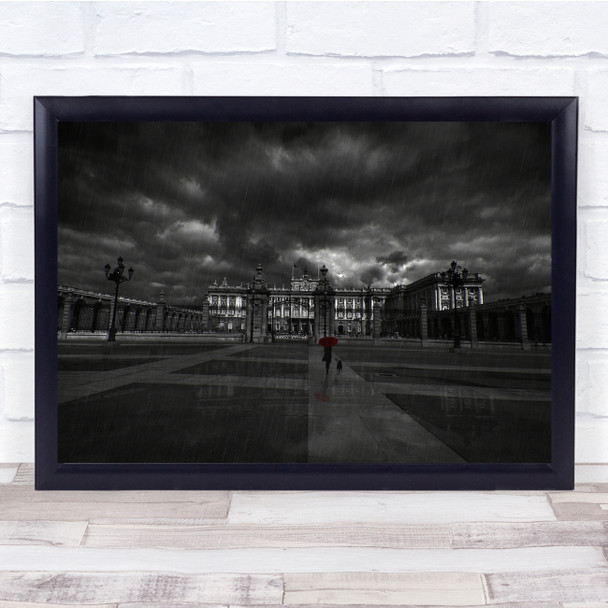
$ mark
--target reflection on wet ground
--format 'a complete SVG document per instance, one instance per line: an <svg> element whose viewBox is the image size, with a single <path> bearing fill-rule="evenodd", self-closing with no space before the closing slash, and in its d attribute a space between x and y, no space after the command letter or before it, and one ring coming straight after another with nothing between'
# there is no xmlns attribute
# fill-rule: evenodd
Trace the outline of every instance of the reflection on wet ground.
<svg viewBox="0 0 608 608"><path fill-rule="evenodd" d="M551 458L550 441L550 401L507 401L503 399L464 397L458 395L426 396L415 396L390 394L386 395L405 412L409 414L425 428L469 462L549 462Z"/></svg>
<svg viewBox="0 0 608 608"><path fill-rule="evenodd" d="M392 345L335 346L330 371L326 376L321 347L299 343L263 345L117 344L60 344L58 360L60 462L546 462L550 460L551 358L548 353L458 352L399 348ZM337 359L343 360L342 373L338 374Z"/></svg>
<svg viewBox="0 0 608 608"><path fill-rule="evenodd" d="M101 358L58 358L58 372L88 372L109 371L116 370L139 365L143 362L148 363L163 360L159 357L147 357L144 362L141 358L114 358L110 356L105 356Z"/></svg>
<svg viewBox="0 0 608 608"><path fill-rule="evenodd" d="M233 386L182 386L170 384L132 384L60 406L59 421L59 460L63 462L307 462L307 393L303 391L271 391Z"/></svg>
<svg viewBox="0 0 608 608"><path fill-rule="evenodd" d="M219 360L207 361L191 367L185 368L176 372L182 374L196 374L205 375L224 374L234 376L243 376L289 378L305 377L307 371L308 364L299 362L270 360L264 361L253 361L231 360L227 359L225 360Z"/></svg>
<svg viewBox="0 0 608 608"><path fill-rule="evenodd" d="M352 368L369 382L381 381L403 384L421 384L449 386L501 387L505 385L505 374L498 369L494 371L425 369L406 369L388 366L379 371L360 365L353 364ZM519 388L524 388L544 390L550 390L550 374L541 372L534 374L524 372L510 371L508 381Z"/></svg>

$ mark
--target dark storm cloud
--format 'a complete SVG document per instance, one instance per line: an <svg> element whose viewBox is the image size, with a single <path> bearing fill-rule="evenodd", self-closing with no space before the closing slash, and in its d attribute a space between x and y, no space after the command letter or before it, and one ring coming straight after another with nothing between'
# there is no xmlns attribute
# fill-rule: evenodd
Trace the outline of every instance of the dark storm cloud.
<svg viewBox="0 0 608 608"><path fill-rule="evenodd" d="M388 255L376 257L376 262L383 265L388 266L393 273L397 273L402 266L404 266L407 261L407 254L403 251L398 250L392 252Z"/></svg>
<svg viewBox="0 0 608 608"><path fill-rule="evenodd" d="M294 264L315 274L318 265L327 264L334 284L356 286L409 282L446 267L453 258L487 278L487 298L514 296L550 288L550 136L548 124L506 123L60 123L59 216L59 281L65 284L107 291L103 266L120 255L137 271L125 294L154 299L164 287L169 301L200 303L208 284L225 276L231 284L250 281L256 265L261 262L270 285L288 283Z"/></svg>

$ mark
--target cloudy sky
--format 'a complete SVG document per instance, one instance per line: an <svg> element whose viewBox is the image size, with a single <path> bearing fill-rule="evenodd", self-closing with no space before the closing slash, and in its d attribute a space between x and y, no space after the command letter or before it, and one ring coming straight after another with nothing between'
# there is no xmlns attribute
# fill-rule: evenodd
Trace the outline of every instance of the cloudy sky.
<svg viewBox="0 0 608 608"><path fill-rule="evenodd" d="M259 262L270 285L288 284L294 263L316 274L317 265L327 264L334 285L355 287L406 284L448 267L452 259L484 276L486 301L550 290L550 126L545 123L316 123L61 123L59 134L59 284L112 293L112 286L105 278L103 267L120 256L136 270L131 283L122 286L123 295L155 300L163 289L169 303L201 304L207 285L226 276L230 284L250 281Z"/></svg>

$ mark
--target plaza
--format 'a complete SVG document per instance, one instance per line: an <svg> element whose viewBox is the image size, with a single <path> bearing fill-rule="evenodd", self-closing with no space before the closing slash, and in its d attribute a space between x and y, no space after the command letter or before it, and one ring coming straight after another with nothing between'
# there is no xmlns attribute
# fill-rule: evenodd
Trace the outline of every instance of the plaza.
<svg viewBox="0 0 608 608"><path fill-rule="evenodd" d="M215 343L125 340L112 343L96 341L58 342L59 462L192 462L371 463L546 462L550 460L551 352L536 352L458 349L423 349L396 341L372 342L342 341L335 348L327 375L321 346L307 343ZM337 360L343 361L340 373Z"/></svg>

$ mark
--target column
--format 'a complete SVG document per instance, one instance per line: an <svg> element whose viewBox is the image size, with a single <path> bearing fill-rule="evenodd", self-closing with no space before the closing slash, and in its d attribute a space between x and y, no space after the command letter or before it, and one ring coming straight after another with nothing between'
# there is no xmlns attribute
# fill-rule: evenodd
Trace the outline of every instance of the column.
<svg viewBox="0 0 608 608"><path fill-rule="evenodd" d="M328 336L335 336L335 298L332 294L328 296L327 304L328 326Z"/></svg>
<svg viewBox="0 0 608 608"><path fill-rule="evenodd" d="M479 345L477 330L476 307L474 304L468 308L470 334L471 348L478 348Z"/></svg>
<svg viewBox="0 0 608 608"><path fill-rule="evenodd" d="M524 305L520 303L518 309L518 314L520 333L520 339L522 347L522 350L530 350L530 342L528 336L527 322L526 311Z"/></svg>
<svg viewBox="0 0 608 608"><path fill-rule="evenodd" d="M160 332L167 329L163 327L164 323L165 309L165 299L164 294L165 293L161 292L159 301L156 307L156 316L154 330Z"/></svg>
<svg viewBox="0 0 608 608"><path fill-rule="evenodd" d="M419 315L420 331L420 335L421 345L424 347L428 346L428 321L427 306L425 302L422 302L420 308Z"/></svg>
<svg viewBox="0 0 608 608"><path fill-rule="evenodd" d="M64 304L60 330L59 335L59 339L66 339L69 332L73 313L74 299L72 294L68 294L64 300Z"/></svg>
<svg viewBox="0 0 608 608"><path fill-rule="evenodd" d="M247 294L246 301L245 333L242 340L245 342L252 342L253 340L252 332L253 322L253 294Z"/></svg>
<svg viewBox="0 0 608 608"><path fill-rule="evenodd" d="M200 329L208 329L209 327L209 303L208 298L205 298L202 308L202 328Z"/></svg>
<svg viewBox="0 0 608 608"><path fill-rule="evenodd" d="M372 329L374 341L379 340L381 335L381 321L382 323L381 314L381 307L378 301L374 300L372 306L373 310Z"/></svg>
<svg viewBox="0 0 608 608"><path fill-rule="evenodd" d="M251 317L252 317L251 341L260 343L265 341L267 325L267 304L268 298L266 294L262 293L254 293L252 297Z"/></svg>

